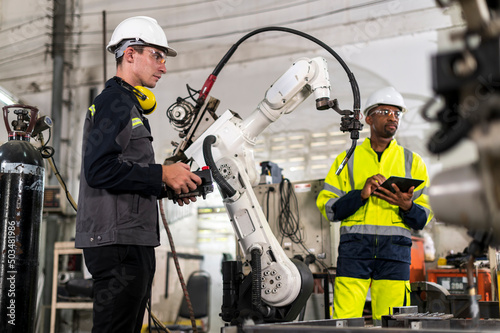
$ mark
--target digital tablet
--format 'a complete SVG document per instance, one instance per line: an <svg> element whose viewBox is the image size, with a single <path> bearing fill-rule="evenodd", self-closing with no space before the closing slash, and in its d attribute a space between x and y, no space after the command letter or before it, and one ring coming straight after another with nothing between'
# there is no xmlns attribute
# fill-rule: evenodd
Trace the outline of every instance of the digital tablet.
<svg viewBox="0 0 500 333"><path fill-rule="evenodd" d="M408 191L413 185L416 189L422 182L423 184L423 180L410 178L392 176L389 178L383 183L380 186L391 191L393 193L395 193L395 189L392 186L392 184L396 184L402 193L403 192L408 192Z"/></svg>

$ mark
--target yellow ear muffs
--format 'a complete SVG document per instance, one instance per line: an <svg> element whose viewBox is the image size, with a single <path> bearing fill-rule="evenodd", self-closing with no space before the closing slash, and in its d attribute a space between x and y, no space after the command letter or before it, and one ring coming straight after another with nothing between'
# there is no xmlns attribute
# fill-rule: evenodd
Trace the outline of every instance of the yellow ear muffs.
<svg viewBox="0 0 500 333"><path fill-rule="evenodd" d="M156 105L156 100L154 94L147 88L143 86L135 86L134 88L134 92L137 97L140 104L144 112L144 114L148 115L154 112L155 109L157 104Z"/></svg>

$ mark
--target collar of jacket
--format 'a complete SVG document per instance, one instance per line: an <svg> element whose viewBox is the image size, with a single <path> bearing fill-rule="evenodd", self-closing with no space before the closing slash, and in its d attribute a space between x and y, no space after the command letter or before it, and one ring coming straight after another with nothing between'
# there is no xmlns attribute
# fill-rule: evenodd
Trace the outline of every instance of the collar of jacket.
<svg viewBox="0 0 500 333"><path fill-rule="evenodd" d="M371 139L369 138L367 138L362 142L361 147L364 147L362 148L376 152L372 149L371 144ZM385 150L389 150L393 148L398 145L396 139L392 139L391 141Z"/></svg>
<svg viewBox="0 0 500 333"><path fill-rule="evenodd" d="M117 76L114 76L106 82L106 88L113 88L115 87L119 89L124 93L128 94L131 98L134 103L142 116L144 116L144 112L141 106L134 93L130 90L125 87L124 84L129 84L121 78Z"/></svg>

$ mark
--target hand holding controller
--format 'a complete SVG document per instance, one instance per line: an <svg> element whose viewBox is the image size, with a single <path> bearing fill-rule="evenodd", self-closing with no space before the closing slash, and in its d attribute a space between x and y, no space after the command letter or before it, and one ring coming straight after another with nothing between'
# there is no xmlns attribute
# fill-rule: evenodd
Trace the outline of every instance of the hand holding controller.
<svg viewBox="0 0 500 333"><path fill-rule="evenodd" d="M209 167L205 166L201 170L192 172L197 175L202 179L202 183L196 189L191 191L187 193L176 194L173 189L172 189L164 183L162 183L162 190L157 199L167 198L175 202L179 199L189 197L202 196L205 200L207 194L213 192L214 187L213 182L212 173Z"/></svg>

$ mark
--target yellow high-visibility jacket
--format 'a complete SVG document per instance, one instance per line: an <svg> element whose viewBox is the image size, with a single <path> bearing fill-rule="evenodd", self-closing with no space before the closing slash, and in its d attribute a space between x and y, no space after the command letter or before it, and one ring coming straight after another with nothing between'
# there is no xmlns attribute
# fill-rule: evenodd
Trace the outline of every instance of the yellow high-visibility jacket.
<svg viewBox="0 0 500 333"><path fill-rule="evenodd" d="M317 197L317 205L322 214L332 222L341 221L339 253L340 257L356 259L364 259L377 258L401 261L411 263L411 229L420 230L434 217L428 202L427 189L429 182L426 165L420 156L401 146L393 139L382 155L380 159L375 151L371 148L370 139L365 139L361 145L357 146L353 154L338 177L335 173L345 156L346 151L339 155L334 162L325 180L324 188ZM420 179L425 181L414 190L412 209L404 213L400 208L372 195L366 200L361 200L361 191L367 179L376 174L381 174L388 178L392 176Z"/></svg>

